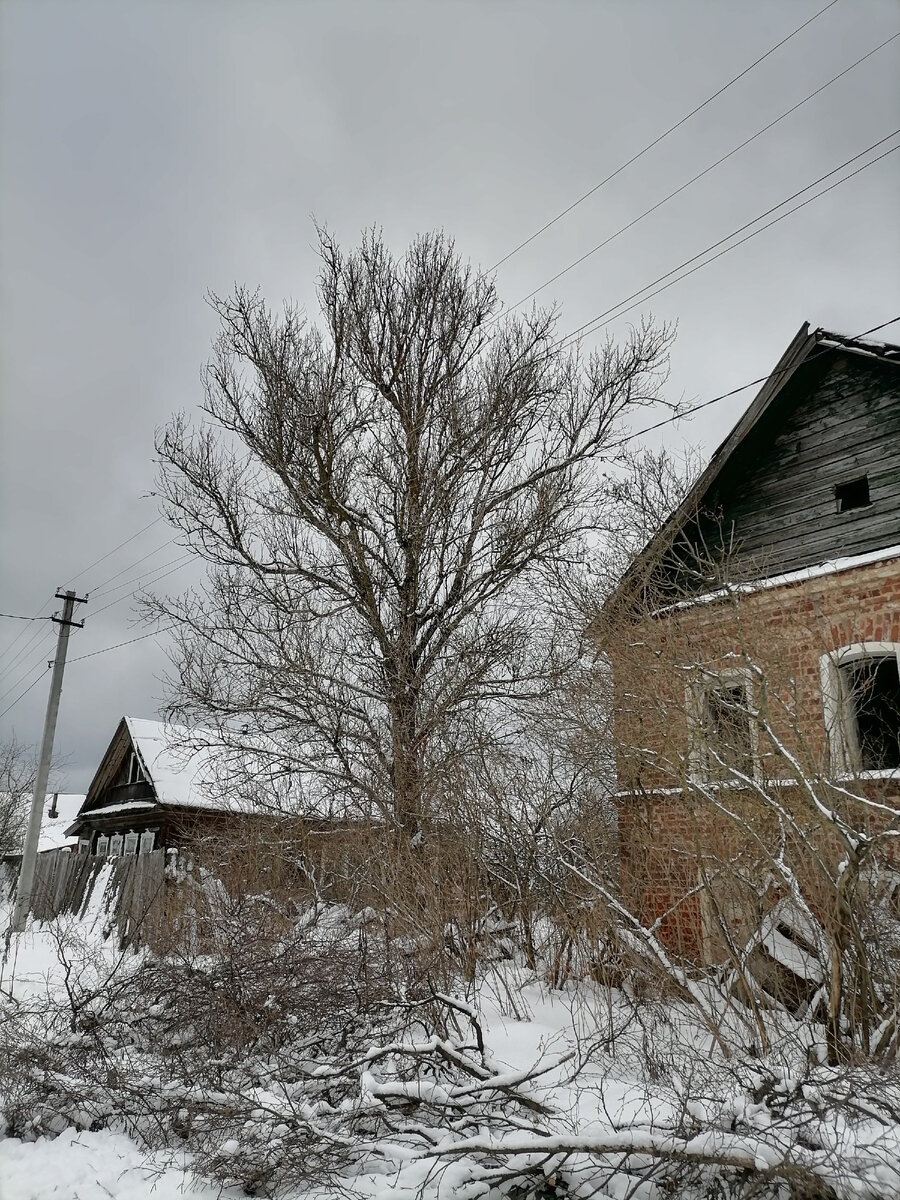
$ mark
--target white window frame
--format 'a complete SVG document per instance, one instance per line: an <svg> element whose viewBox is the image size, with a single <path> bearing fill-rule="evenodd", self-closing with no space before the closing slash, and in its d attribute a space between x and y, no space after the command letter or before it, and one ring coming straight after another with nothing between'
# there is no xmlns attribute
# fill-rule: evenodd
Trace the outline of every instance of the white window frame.
<svg viewBox="0 0 900 1200"><path fill-rule="evenodd" d="M91 850L91 840L90 836L79 836L78 845L78 854L85 854L89 855Z"/></svg>
<svg viewBox="0 0 900 1200"><path fill-rule="evenodd" d="M123 839L121 833L115 833L110 837L109 841L108 856L117 856L122 854Z"/></svg>
<svg viewBox="0 0 900 1200"><path fill-rule="evenodd" d="M156 830L147 830L140 835L139 846L139 854L152 853L155 847Z"/></svg>
<svg viewBox="0 0 900 1200"><path fill-rule="evenodd" d="M123 842L123 853L127 856L136 856L138 852L139 840L138 832L130 831L125 834Z"/></svg>
<svg viewBox="0 0 900 1200"><path fill-rule="evenodd" d="M866 641L850 644L819 656L824 719L832 771L837 777L888 778L900 778L900 768L884 770L863 770L860 765L861 758L853 699L845 689L841 668L851 663L870 658L884 658L895 657L900 671L900 643L885 641Z"/></svg>
<svg viewBox="0 0 900 1200"><path fill-rule="evenodd" d="M135 750L131 749L127 772L127 781L128 785L134 785L144 781L144 776L141 762Z"/></svg>
<svg viewBox="0 0 900 1200"><path fill-rule="evenodd" d="M95 854L99 856L105 856L108 854L109 842L108 835L100 834L97 839Z"/></svg>
<svg viewBox="0 0 900 1200"><path fill-rule="evenodd" d="M758 783L761 778L761 767L758 730L756 723L750 714L755 709L755 692L752 672L746 668L728 668L720 671L705 670L688 685L687 708L690 735L689 768L690 779L694 782L714 786L741 787L741 781L716 778L711 771L707 751L707 745L703 730L707 698L710 692L743 686L748 710L747 718L749 731L751 766L749 776Z"/></svg>

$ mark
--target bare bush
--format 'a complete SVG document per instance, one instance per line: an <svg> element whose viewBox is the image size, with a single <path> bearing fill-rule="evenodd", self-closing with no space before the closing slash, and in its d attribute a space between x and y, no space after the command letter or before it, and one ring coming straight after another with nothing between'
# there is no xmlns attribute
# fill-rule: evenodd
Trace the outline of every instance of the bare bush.
<svg viewBox="0 0 900 1200"><path fill-rule="evenodd" d="M678 962L720 966L724 986L743 998L765 1043L764 1009L791 1009L819 1025L832 1064L861 1055L887 1061L896 1056L900 934L896 897L900 803L890 781L835 758L836 730L827 728L820 681L820 663L829 664L837 625L851 643L860 618L852 599L846 612L828 609L812 580L787 592L730 584L723 576L706 597L656 600L645 590L641 609L603 632L614 658L624 907L635 915L634 934L651 954L654 939ZM711 578L718 568L710 563L697 569Z"/></svg>

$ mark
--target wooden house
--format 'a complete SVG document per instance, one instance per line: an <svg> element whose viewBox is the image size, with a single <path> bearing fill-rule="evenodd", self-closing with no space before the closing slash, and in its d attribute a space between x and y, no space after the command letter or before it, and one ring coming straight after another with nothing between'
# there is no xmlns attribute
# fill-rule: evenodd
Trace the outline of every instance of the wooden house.
<svg viewBox="0 0 900 1200"><path fill-rule="evenodd" d="M77 841L68 834L68 828L80 809L85 799L84 794L58 793L50 793L46 795L38 846L38 854L48 854L58 850L73 851L77 849ZM5 854L0 854L0 863L5 863L17 871L22 857L22 845L18 844ZM22 841L24 841L24 828L31 808L31 794L20 799L22 822ZM9 802L8 796L0 796L0 803Z"/></svg>
<svg viewBox="0 0 900 1200"><path fill-rule="evenodd" d="M95 856L135 855L159 849L177 850L204 837L240 836L249 824L267 820L221 791L209 750L193 748L188 730L160 722L125 716L121 720L67 834L78 838L78 852Z"/></svg>
<svg viewBox="0 0 900 1200"><path fill-rule="evenodd" d="M715 895L713 862L734 863L757 898L767 885L761 865L786 823L756 821L760 811L784 813L788 826L816 791L830 803L851 805L855 795L873 803L860 819L869 831L900 809L900 347L803 326L690 492L633 563L597 621L597 639L612 668L615 698L620 855L623 890L646 925L659 922L665 942L697 958L711 953L706 922L712 907L719 922L735 898ZM896 859L896 839L882 843Z"/></svg>

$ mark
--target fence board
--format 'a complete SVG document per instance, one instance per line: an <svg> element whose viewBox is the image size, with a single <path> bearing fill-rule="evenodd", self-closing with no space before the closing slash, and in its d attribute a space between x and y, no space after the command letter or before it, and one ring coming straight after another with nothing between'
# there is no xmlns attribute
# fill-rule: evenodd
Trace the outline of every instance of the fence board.
<svg viewBox="0 0 900 1200"><path fill-rule="evenodd" d="M121 944L154 944L162 934L173 897L167 897L167 891L178 885L166 878L166 855L163 849L136 856L123 856L111 859L58 850L38 856L32 895L31 911L36 920L47 921L66 911L84 916L93 897L101 871L110 862L112 869L102 900L108 914L108 927L116 929Z"/></svg>

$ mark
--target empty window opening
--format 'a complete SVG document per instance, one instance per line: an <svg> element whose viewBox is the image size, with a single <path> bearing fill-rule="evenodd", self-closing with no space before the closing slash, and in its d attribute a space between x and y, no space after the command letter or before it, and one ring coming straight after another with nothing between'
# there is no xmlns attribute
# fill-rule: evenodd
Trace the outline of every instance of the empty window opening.
<svg viewBox="0 0 900 1200"><path fill-rule="evenodd" d="M856 479L837 485L835 491L838 512L840 513L867 506L871 504L870 497L868 476L864 475Z"/></svg>
<svg viewBox="0 0 900 1200"><path fill-rule="evenodd" d="M892 770L900 768L900 672L896 653L879 657L871 656L854 660L840 666L841 682L847 705L848 740L860 770Z"/></svg>
<svg viewBox="0 0 900 1200"><path fill-rule="evenodd" d="M735 773L752 777L754 761L752 736L746 686L742 683L731 683L724 685L718 685L707 690L704 697L703 726L703 738L706 748L707 771L710 778L727 778Z"/></svg>

